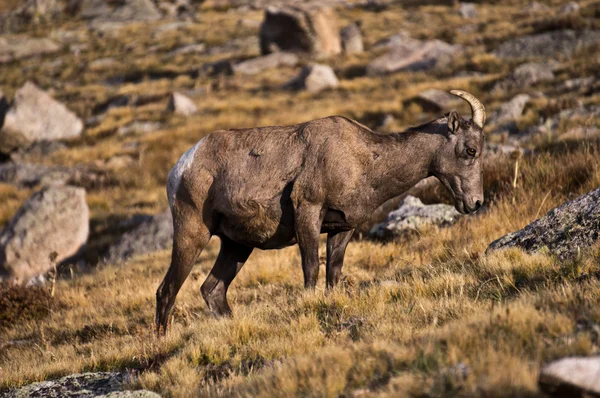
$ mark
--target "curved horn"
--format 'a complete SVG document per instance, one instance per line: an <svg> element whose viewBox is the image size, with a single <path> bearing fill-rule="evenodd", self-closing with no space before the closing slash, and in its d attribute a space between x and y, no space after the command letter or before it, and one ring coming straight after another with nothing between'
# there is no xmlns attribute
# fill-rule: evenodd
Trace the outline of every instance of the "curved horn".
<svg viewBox="0 0 600 398"><path fill-rule="evenodd" d="M476 97L469 93L461 90L451 90L450 93L457 96L462 98L469 103L472 113L472 120L478 127L482 128L486 120L486 113L485 109L483 105Z"/></svg>

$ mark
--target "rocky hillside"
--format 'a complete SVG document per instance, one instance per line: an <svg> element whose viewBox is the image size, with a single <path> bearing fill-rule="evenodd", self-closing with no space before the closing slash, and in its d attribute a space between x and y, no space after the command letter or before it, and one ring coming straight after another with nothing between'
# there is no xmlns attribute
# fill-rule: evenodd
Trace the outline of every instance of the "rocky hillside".
<svg viewBox="0 0 600 398"><path fill-rule="evenodd" d="M140 396L231 395L533 396L564 391L559 375L538 377L545 363L567 356L590 356L599 353L600 250L598 188L600 184L600 5L596 1L484 2L373 0L304 2L248 0L0 0L0 352L0 390L17 397L37 392L103 395L127 389ZM451 197L436 180L424 180L406 197L387 202L359 232L347 251L344 286L329 294L303 291L297 249L254 253L230 291L234 319L213 320L197 292L219 249L213 241L179 295L171 333L160 341L153 336L154 293L168 265L172 228L165 192L166 175L180 155L205 135L217 129L290 124L335 114L348 116L380 132L400 131L455 109L468 116L466 104L447 93L456 88L472 92L486 105L485 206L476 216L459 217L449 205Z"/></svg>

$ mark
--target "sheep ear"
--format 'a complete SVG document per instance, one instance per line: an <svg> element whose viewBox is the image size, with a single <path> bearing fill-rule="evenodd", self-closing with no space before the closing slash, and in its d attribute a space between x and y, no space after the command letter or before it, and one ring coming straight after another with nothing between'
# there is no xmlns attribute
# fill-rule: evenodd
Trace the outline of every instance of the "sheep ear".
<svg viewBox="0 0 600 398"><path fill-rule="evenodd" d="M448 129L451 134L455 134L458 132L459 128L460 122L459 123L460 118L459 114L455 111L453 111L449 113L448 118Z"/></svg>

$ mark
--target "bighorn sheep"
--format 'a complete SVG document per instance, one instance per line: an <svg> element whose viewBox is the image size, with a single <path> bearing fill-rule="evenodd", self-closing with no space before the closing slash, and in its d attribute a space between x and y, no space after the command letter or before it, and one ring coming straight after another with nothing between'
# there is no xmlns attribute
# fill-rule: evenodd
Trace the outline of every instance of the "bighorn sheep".
<svg viewBox="0 0 600 398"><path fill-rule="evenodd" d="M315 288L319 267L318 243L320 233L327 233L326 285L331 288L339 282L346 247L356 227L367 220L373 211L384 202L403 193L427 176L436 176L452 194L458 211L465 214L476 211L483 203L482 172L483 128L486 116L484 107L472 94L454 89L451 94L461 97L471 105L472 120L465 120L455 110L445 116L402 133L379 134L353 120L337 115L296 125L215 131L202 139L182 156L169 174L167 190L174 226L174 238L171 264L157 292L156 325L157 333L165 332L169 316L179 290L198 257L213 235L221 237L221 248L214 266L201 288L201 294L214 315L232 314L225 295L229 286L254 249L276 249L299 243L305 288Z"/></svg>

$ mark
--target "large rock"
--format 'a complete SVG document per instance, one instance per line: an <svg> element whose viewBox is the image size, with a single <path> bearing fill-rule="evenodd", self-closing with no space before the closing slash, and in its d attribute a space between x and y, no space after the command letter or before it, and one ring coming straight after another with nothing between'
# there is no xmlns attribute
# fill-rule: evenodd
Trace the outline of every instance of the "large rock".
<svg viewBox="0 0 600 398"><path fill-rule="evenodd" d="M503 43L495 50L494 54L501 58L552 57L558 55L569 56L577 49L592 45L600 41L600 30L572 31L574 30L559 30L515 38L507 41Z"/></svg>
<svg viewBox="0 0 600 398"><path fill-rule="evenodd" d="M247 75L253 75L268 69L273 69L282 66L295 66L298 62L298 57L295 53L278 52L246 60L233 66L233 72L235 73Z"/></svg>
<svg viewBox="0 0 600 398"><path fill-rule="evenodd" d="M452 206L444 204L424 205L420 199L409 195L403 200L398 209L390 213L387 217L385 221L373 227L369 233L370 237L381 239L386 239L402 235L406 233L415 231L425 226L432 225L436 225L440 226L452 224L460 217L460 213Z"/></svg>
<svg viewBox="0 0 600 398"><path fill-rule="evenodd" d="M161 18L161 14L155 5L151 0L125 0L117 1L95 0L71 0L69 3L69 9L72 14L76 14L85 19L89 19L99 21L123 22L134 21L154 21Z"/></svg>
<svg viewBox="0 0 600 398"><path fill-rule="evenodd" d="M550 363L546 365L541 369L538 382L540 389L551 396L558 397L567 397L600 396L600 356L593 357L570 357L561 359Z"/></svg>
<svg viewBox="0 0 600 398"><path fill-rule="evenodd" d="M170 97L167 106L167 111L172 112L176 114L184 116L188 116L192 115L197 112L197 108L193 101L189 97L177 92L173 92Z"/></svg>
<svg viewBox="0 0 600 398"><path fill-rule="evenodd" d="M332 68L326 65L314 64L305 67L301 70L300 74L284 85L289 88L301 90L306 90L313 93L316 93L329 88L334 88L338 86L339 82Z"/></svg>
<svg viewBox="0 0 600 398"><path fill-rule="evenodd" d="M116 243L109 247L104 261L107 263L118 263L123 262L135 256L152 252L166 249L172 244L173 234L173 223L170 209L164 212L150 218L132 230L124 234Z"/></svg>
<svg viewBox="0 0 600 398"><path fill-rule="evenodd" d="M89 213L85 197L85 189L66 186L46 188L33 194L22 206L0 234L0 278L20 283L25 283L34 277L44 274L53 268L53 263L50 258L55 256L54 263L59 263L75 254L87 240L89 229Z"/></svg>
<svg viewBox="0 0 600 398"><path fill-rule="evenodd" d="M294 5L278 7L274 6L268 7L265 11L265 18L260 29L260 46L262 55L277 51L283 51L301 53L306 53L319 56L325 56L339 54L342 50L337 16L333 8L312 3L298 3Z"/></svg>
<svg viewBox="0 0 600 398"><path fill-rule="evenodd" d="M97 373L90 373L74 374L55 380L39 382L28 385L7 391L4 396L8 398L43 397L79 397L83 398L92 397L135 398L160 398L160 395L147 390L125 390L125 385L131 381L132 377L125 373L111 372L99 372Z"/></svg>
<svg viewBox="0 0 600 398"><path fill-rule="evenodd" d="M356 53L362 53L364 50L364 46L361 31L357 23L353 23L346 26L342 29L340 33L343 47L345 53L351 54Z"/></svg>
<svg viewBox="0 0 600 398"><path fill-rule="evenodd" d="M551 210L547 214L518 231L506 235L491 243L486 251L489 251L513 247L518 247L528 252L535 252L545 247L553 254L562 259L570 258L576 256L580 250L589 246L598 240L600 233L600 187L580 197L565 203Z"/></svg>
<svg viewBox="0 0 600 398"><path fill-rule="evenodd" d="M554 79L554 66L549 63L541 62L533 62L520 65L506 78L495 84L493 90L495 91L521 89L530 87L540 82L552 80Z"/></svg>
<svg viewBox="0 0 600 398"><path fill-rule="evenodd" d="M16 92L14 100L4 119L4 124L0 133L0 152L8 152L16 148L28 146L35 142L67 139L77 137L81 134L83 127L82 121L62 104L58 102L31 82L27 82L23 87Z"/></svg>
<svg viewBox="0 0 600 398"><path fill-rule="evenodd" d="M31 57L56 53L60 51L63 46L48 38L32 38L21 36L5 36L0 38L0 64L7 63Z"/></svg>
<svg viewBox="0 0 600 398"><path fill-rule="evenodd" d="M420 71L429 70L436 67L447 65L457 54L461 52L461 47L448 44L439 40L434 40L422 42L418 40L408 39L402 40L390 46L390 50L369 63L366 68L367 74L371 76L382 75L402 71Z"/></svg>

